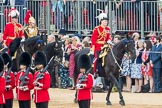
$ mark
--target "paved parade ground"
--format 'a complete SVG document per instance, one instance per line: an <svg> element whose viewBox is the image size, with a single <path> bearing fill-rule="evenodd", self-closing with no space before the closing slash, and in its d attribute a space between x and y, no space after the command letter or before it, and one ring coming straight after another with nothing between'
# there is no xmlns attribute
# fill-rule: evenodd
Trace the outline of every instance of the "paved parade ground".
<svg viewBox="0 0 162 108"><path fill-rule="evenodd" d="M123 93L124 98L125 100L126 106L122 107L124 108L162 108L162 93L127 93ZM78 104L75 104L73 101L74 96L75 92L74 90L64 89L53 88L49 90L50 92L51 99L49 103L49 108L78 108ZM111 94L111 101L113 105L111 106L107 106L105 103L106 93L93 93L93 97L94 97L92 101L91 102L91 108L121 108L121 106L117 103L119 103L119 97L117 92ZM12 108L18 108L18 103L15 99L14 101L14 107ZM36 108L32 100L32 107L30 108Z"/></svg>

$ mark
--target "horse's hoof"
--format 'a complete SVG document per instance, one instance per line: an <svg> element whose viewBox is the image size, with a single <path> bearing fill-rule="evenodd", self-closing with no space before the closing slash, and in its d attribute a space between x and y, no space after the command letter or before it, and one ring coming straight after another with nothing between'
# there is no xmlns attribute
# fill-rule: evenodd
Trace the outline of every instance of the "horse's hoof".
<svg viewBox="0 0 162 108"><path fill-rule="evenodd" d="M77 99L75 97L74 102L74 103L78 103Z"/></svg>
<svg viewBox="0 0 162 108"><path fill-rule="evenodd" d="M111 105L113 104L109 101L107 101L106 105Z"/></svg>
<svg viewBox="0 0 162 108"><path fill-rule="evenodd" d="M125 104L124 100L120 100L120 102L119 102L121 106L125 106Z"/></svg>

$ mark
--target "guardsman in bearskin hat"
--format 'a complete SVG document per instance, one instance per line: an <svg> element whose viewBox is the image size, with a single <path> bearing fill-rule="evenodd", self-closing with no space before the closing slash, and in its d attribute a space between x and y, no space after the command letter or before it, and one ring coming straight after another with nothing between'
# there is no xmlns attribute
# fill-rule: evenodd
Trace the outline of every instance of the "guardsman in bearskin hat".
<svg viewBox="0 0 162 108"><path fill-rule="evenodd" d="M26 52L23 52L20 57L19 60L20 71L17 73L16 78L16 87L17 97L19 104L19 108L30 108L31 106L30 101L31 99L30 90L33 89L34 85L33 87L33 76L31 72L30 73L31 58L30 54Z"/></svg>
<svg viewBox="0 0 162 108"><path fill-rule="evenodd" d="M31 11L27 12L26 17L29 16L29 19L25 19L29 21L25 21L29 23L29 25L24 28L24 34L26 39L29 38L34 37L32 36L37 36L38 32L38 29L36 25L36 19L35 21L34 17L31 16L31 12L29 12Z"/></svg>
<svg viewBox="0 0 162 108"><path fill-rule="evenodd" d="M110 28L108 26L108 19L107 14L102 12L103 13L99 14L100 15L96 17L99 19L100 25L94 28L91 39L91 47L92 51L90 51L94 54L95 58L98 58L99 54L101 50L101 48L105 43L109 43L112 44L111 39L110 32ZM101 63L100 64L98 59L96 64L96 61L94 64L94 73L96 73L96 66L100 65Z"/></svg>
<svg viewBox="0 0 162 108"><path fill-rule="evenodd" d="M5 104L3 108L12 108L13 106L13 101L14 95L13 94L13 90L15 87L15 78L14 74L11 70L12 66L12 60L10 56L6 53L3 53L2 55L4 62L4 74L3 72L6 81L6 85L4 95L6 103Z"/></svg>
<svg viewBox="0 0 162 108"><path fill-rule="evenodd" d="M50 75L48 71L44 69L47 64L46 60L46 56L43 52L39 51L37 53L36 51L35 58L35 63L34 63L36 67L37 71L34 74L34 101L36 105L36 108L48 108L48 102L50 99L49 95L48 90L50 87Z"/></svg>
<svg viewBox="0 0 162 108"><path fill-rule="evenodd" d="M22 25L18 23L18 21L19 13L17 9L11 9L11 13L10 11L9 16L11 16L12 20L11 22L7 23L4 29L3 38L3 39L5 46L9 47L11 42L16 38L22 38L24 40L25 39L22 29Z"/></svg>
<svg viewBox="0 0 162 108"><path fill-rule="evenodd" d="M84 55L80 55L78 61L78 66L80 73L78 76L77 85L76 84L77 92L77 98L79 106L79 108L90 108L90 101L92 97L92 92L93 82L93 78L92 74L89 73L90 68L91 70L91 66L90 57L86 54L82 54Z"/></svg>
<svg viewBox="0 0 162 108"><path fill-rule="evenodd" d="M4 93L5 89L6 83L5 79L3 75L4 63L3 59L0 55L0 108L3 108L3 106L5 103Z"/></svg>

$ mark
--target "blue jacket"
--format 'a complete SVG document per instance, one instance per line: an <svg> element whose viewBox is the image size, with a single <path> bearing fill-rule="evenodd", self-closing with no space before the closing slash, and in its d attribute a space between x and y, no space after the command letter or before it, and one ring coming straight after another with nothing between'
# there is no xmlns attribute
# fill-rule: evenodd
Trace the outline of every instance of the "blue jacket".
<svg viewBox="0 0 162 108"><path fill-rule="evenodd" d="M160 44L159 43L158 47L155 45L152 47L150 55L150 59L153 63L153 68L162 68L162 63L161 56L162 50L162 45ZM161 53L156 53L157 52L161 52ZM155 51L155 54L154 52Z"/></svg>

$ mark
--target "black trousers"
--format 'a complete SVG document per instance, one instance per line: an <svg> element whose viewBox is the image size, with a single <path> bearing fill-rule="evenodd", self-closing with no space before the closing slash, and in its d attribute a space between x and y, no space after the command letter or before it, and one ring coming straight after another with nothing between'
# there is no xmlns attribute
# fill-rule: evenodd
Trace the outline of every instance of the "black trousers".
<svg viewBox="0 0 162 108"><path fill-rule="evenodd" d="M6 102L3 107L4 108L12 108L13 106L13 99L7 99L5 100Z"/></svg>
<svg viewBox="0 0 162 108"><path fill-rule="evenodd" d="M36 108L48 108L48 102L39 102L41 103L36 103Z"/></svg>
<svg viewBox="0 0 162 108"><path fill-rule="evenodd" d="M0 108L3 108L3 104L0 104Z"/></svg>
<svg viewBox="0 0 162 108"><path fill-rule="evenodd" d="M79 102L78 100L79 108L90 108L90 100L80 100Z"/></svg>
<svg viewBox="0 0 162 108"><path fill-rule="evenodd" d="M30 100L26 100L28 101L18 101L19 103L19 108L31 108L31 104Z"/></svg>

